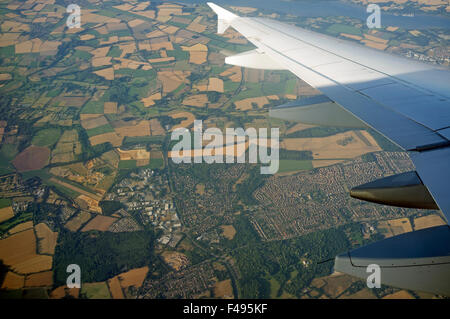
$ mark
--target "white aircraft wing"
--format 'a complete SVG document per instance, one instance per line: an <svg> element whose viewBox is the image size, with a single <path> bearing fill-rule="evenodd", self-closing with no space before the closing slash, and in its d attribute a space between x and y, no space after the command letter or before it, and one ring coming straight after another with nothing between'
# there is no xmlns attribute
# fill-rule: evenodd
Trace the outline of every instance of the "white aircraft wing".
<svg viewBox="0 0 450 319"><path fill-rule="evenodd" d="M218 16L218 33L224 33L228 27L232 27L248 39L258 49L226 58L225 63L247 67L265 69L282 69L290 71L313 87L319 90L331 100L408 152L418 172L415 178L426 186L434 201L443 212L448 222L450 218L450 72L446 69L429 65L397 56L360 45L268 19L256 17L240 17L212 3L207 3Z"/></svg>

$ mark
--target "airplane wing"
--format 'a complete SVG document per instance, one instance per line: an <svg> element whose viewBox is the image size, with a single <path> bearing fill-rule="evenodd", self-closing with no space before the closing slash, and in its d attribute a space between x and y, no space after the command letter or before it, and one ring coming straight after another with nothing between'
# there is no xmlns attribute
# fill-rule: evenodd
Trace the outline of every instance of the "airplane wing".
<svg viewBox="0 0 450 319"><path fill-rule="evenodd" d="M218 33L223 33L231 26L256 46L255 50L225 58L226 63L251 68L288 70L319 91L324 95L310 101L304 100L272 110L271 114L291 119L296 117L323 124L325 111L329 114L344 113L341 122L349 123L356 119L379 132L398 146L408 152L417 171L377 181L356 187L351 193L353 197L390 205L421 208L440 208L448 222L450 221L450 72L446 69L421 63L363 46L265 18L255 17L241 17L212 3L207 3L218 16ZM450 269L450 253L448 245L441 249L440 254L446 256L447 269ZM440 232L440 239L445 238L450 242L450 229L446 226L447 231ZM417 261L420 252L410 260ZM334 124L334 115L328 120ZM445 278L450 279L448 270ZM450 294L448 286L445 292Z"/></svg>

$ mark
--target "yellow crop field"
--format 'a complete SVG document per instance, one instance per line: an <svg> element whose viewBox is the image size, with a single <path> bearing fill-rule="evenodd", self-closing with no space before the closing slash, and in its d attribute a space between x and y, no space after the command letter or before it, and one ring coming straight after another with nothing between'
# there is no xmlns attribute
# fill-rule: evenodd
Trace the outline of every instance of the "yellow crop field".
<svg viewBox="0 0 450 319"><path fill-rule="evenodd" d="M12 208L13 207L9 206L0 209L0 223L5 221L13 217L14 217L14 213Z"/></svg>
<svg viewBox="0 0 450 319"><path fill-rule="evenodd" d="M111 295L113 299L125 299L119 280L117 276L115 276L107 281Z"/></svg>
<svg viewBox="0 0 450 319"><path fill-rule="evenodd" d="M204 195L205 191L205 185L201 183L200 183L196 185L196 193L200 195Z"/></svg>
<svg viewBox="0 0 450 319"><path fill-rule="evenodd" d="M206 105L208 102L208 98L206 94L199 94L195 95L191 95L187 97L183 100L182 104L187 106L202 107L206 106Z"/></svg>
<svg viewBox="0 0 450 319"><path fill-rule="evenodd" d="M88 224L81 229L82 232L91 231L89 230L107 231L109 228L117 219L112 217L98 215L92 219Z"/></svg>
<svg viewBox="0 0 450 319"><path fill-rule="evenodd" d="M262 97L248 98L234 102L236 109L244 111L253 109L253 104L256 104L258 108L260 108L270 103L268 98L264 96Z"/></svg>
<svg viewBox="0 0 450 319"><path fill-rule="evenodd" d="M112 64L111 59L113 58L109 57L99 57L97 58L93 58L91 61L92 67L98 67L102 66L111 65Z"/></svg>
<svg viewBox="0 0 450 319"><path fill-rule="evenodd" d="M310 128L315 127L315 125L304 124L302 123L298 123L288 129L286 132L286 136L287 135L300 131Z"/></svg>
<svg viewBox="0 0 450 319"><path fill-rule="evenodd" d="M353 158L371 152L380 151L381 149L373 138L368 132L364 131L354 132L356 131L349 131L331 136L318 138L285 138L280 143L280 147L288 150L305 151L312 151L314 159L333 159L337 158L341 159L346 158Z"/></svg>
<svg viewBox="0 0 450 319"><path fill-rule="evenodd" d="M220 76L227 77L233 82L241 82L242 78L242 71L241 67L237 66L234 66L230 68L221 73Z"/></svg>
<svg viewBox="0 0 450 319"><path fill-rule="evenodd" d="M358 41L362 40L362 37L361 36L353 35L354 34L341 33L340 36L346 37L351 39L358 40Z"/></svg>
<svg viewBox="0 0 450 319"><path fill-rule="evenodd" d="M95 56L94 57L98 58L99 57L105 57L108 53L110 49L110 46L104 46L106 47L101 47L97 49L90 51L91 54Z"/></svg>
<svg viewBox="0 0 450 319"><path fill-rule="evenodd" d="M182 46L182 50L187 51L189 52L190 56L189 62L195 64L202 64L206 62L207 60L208 53L208 49L206 45L199 43L190 47Z"/></svg>
<svg viewBox="0 0 450 319"><path fill-rule="evenodd" d="M127 136L132 137L146 136L150 136L151 134L149 121L144 120L140 122L139 123L128 126L117 127L116 126L115 131L119 136L123 137Z"/></svg>
<svg viewBox="0 0 450 319"><path fill-rule="evenodd" d="M6 275L2 284L1 289L8 289L10 290L19 289L23 288L24 284L24 276L16 274L10 271L9 270Z"/></svg>
<svg viewBox="0 0 450 319"><path fill-rule="evenodd" d="M408 292L404 290L402 290L385 296L384 295L383 299L415 299L415 297L413 296Z"/></svg>
<svg viewBox="0 0 450 319"><path fill-rule="evenodd" d="M398 218L400 219L396 219L385 221L383 221L379 223L378 227L382 230L386 237L390 237L402 234L407 232L411 232L412 231L412 227L410 222L408 218Z"/></svg>
<svg viewBox="0 0 450 319"><path fill-rule="evenodd" d="M118 275L121 287L125 289L131 286L138 287L142 286L144 280L148 272L149 269L146 265L145 267L137 268Z"/></svg>
<svg viewBox="0 0 450 319"><path fill-rule="evenodd" d="M67 296L74 297L72 298L77 298L79 297L80 289L78 288L68 288L66 285L55 288L49 295L50 299L61 299Z"/></svg>
<svg viewBox="0 0 450 319"><path fill-rule="evenodd" d="M234 237L236 233L236 229L231 225L222 225L221 228L222 228L224 237L230 240L232 240Z"/></svg>
<svg viewBox="0 0 450 319"><path fill-rule="evenodd" d="M116 146L121 146L122 144L123 137L118 135L114 132L108 132L110 133L106 133L93 136L89 138L90 143L94 146L100 144L107 143L105 142L110 142L112 146L118 147Z"/></svg>
<svg viewBox="0 0 450 319"><path fill-rule="evenodd" d="M71 231L75 232L76 231L85 223L91 218L91 214L85 211L82 211L74 217L69 220L65 225L65 227Z"/></svg>
<svg viewBox="0 0 450 319"><path fill-rule="evenodd" d="M387 44L389 41L389 40L378 37L368 34L364 34L364 37L369 40L371 41L378 42L383 44Z"/></svg>
<svg viewBox="0 0 450 319"><path fill-rule="evenodd" d="M200 91L213 91L221 93L225 92L224 91L224 84L222 79L216 78L209 78L208 83L209 84L203 85L198 85L193 87L197 88Z"/></svg>
<svg viewBox="0 0 450 319"><path fill-rule="evenodd" d="M34 230L30 229L25 231L12 235L4 239L0 240L0 258L4 263L8 265L12 265L20 263L32 257L36 254L36 239L33 231Z"/></svg>
<svg viewBox="0 0 450 319"><path fill-rule="evenodd" d="M431 215L420 217L414 219L414 229L417 230L423 229L446 224L442 218L438 215L432 214L434 215Z"/></svg>
<svg viewBox="0 0 450 319"><path fill-rule="evenodd" d="M29 221L27 222L21 223L14 227L9 230L8 233L10 235L26 230L33 228L33 221Z"/></svg>
<svg viewBox="0 0 450 319"><path fill-rule="evenodd" d="M45 271L47 272L42 272L29 275L26 276L25 281L25 287L49 287L53 285L53 271Z"/></svg>
<svg viewBox="0 0 450 319"><path fill-rule="evenodd" d="M111 68L101 69L103 70L95 71L94 73L106 79L107 80L114 80L114 70L111 66Z"/></svg>
<svg viewBox="0 0 450 319"><path fill-rule="evenodd" d="M15 264L12 268L16 272L25 274L39 272L47 270L49 270L52 268L53 260L52 256L42 255L36 255L35 253L35 255L20 263Z"/></svg>
<svg viewBox="0 0 450 319"><path fill-rule="evenodd" d="M195 119L195 117L192 113L188 112L177 112L179 113L170 114L168 115L174 119L182 118L186 118L187 119L180 121L182 122L172 127L171 131L174 131L175 129L182 128L186 128L193 124Z"/></svg>
<svg viewBox="0 0 450 319"><path fill-rule="evenodd" d="M44 223L40 223L35 226L36 235L38 239L38 241L39 253L44 254L48 254L53 255L55 250L56 245L58 236L58 232L54 232Z"/></svg>
<svg viewBox="0 0 450 319"><path fill-rule="evenodd" d="M155 101L160 100L161 100L162 96L160 92L155 92L157 93L152 94L149 96L145 98L141 99L141 100L146 108L150 106L155 105Z"/></svg>
<svg viewBox="0 0 450 319"><path fill-rule="evenodd" d="M11 80L12 78L11 74L7 73L1 73L0 76L0 81L2 81Z"/></svg>
<svg viewBox="0 0 450 319"><path fill-rule="evenodd" d="M120 160L134 160L149 159L150 157L150 152L145 149L144 149L124 150L124 151L119 148L116 150L119 152Z"/></svg>
<svg viewBox="0 0 450 319"><path fill-rule="evenodd" d="M214 287L214 296L218 298L227 299L232 299L234 298L233 291L230 278L225 280L217 282Z"/></svg>

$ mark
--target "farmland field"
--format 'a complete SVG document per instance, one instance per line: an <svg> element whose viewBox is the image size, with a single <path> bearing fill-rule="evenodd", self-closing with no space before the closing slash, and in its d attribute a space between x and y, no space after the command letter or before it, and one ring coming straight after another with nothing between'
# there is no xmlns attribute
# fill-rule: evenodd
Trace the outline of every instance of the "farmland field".
<svg viewBox="0 0 450 319"><path fill-rule="evenodd" d="M5 264L11 266L11 269L19 273L24 274L42 271L51 269L52 265L52 257L50 256L40 255L36 254L36 238L33 230L31 229L10 236L4 239L0 240L0 259L2 259Z"/></svg>
<svg viewBox="0 0 450 319"><path fill-rule="evenodd" d="M22 152L16 156L13 162L14 166L16 167L18 171L22 172L40 169L47 165L49 158L50 154L50 150L48 148L44 147L30 146Z"/></svg>
<svg viewBox="0 0 450 319"><path fill-rule="evenodd" d="M89 299L111 299L111 295L110 294L107 286L105 282L100 282L98 283L83 283L82 286L80 293L80 296Z"/></svg>
<svg viewBox="0 0 450 319"><path fill-rule="evenodd" d="M94 217L88 224L81 229L82 232L90 231L91 230L106 231L117 219L112 217L98 215L98 216Z"/></svg>
<svg viewBox="0 0 450 319"><path fill-rule="evenodd" d="M81 212L70 220L65 224L65 227L71 231L76 231L85 223L91 218L91 214L87 212L83 211Z"/></svg>
<svg viewBox="0 0 450 319"><path fill-rule="evenodd" d="M40 223L35 226L36 235L38 239L38 241L39 253L53 255L57 241L58 233L56 232L51 231L51 229L44 223Z"/></svg>
<svg viewBox="0 0 450 319"><path fill-rule="evenodd" d="M13 217L14 217L14 213L12 207L10 206L8 207L0 208L0 223L5 221Z"/></svg>
<svg viewBox="0 0 450 319"><path fill-rule="evenodd" d="M51 287L53 283L53 272L51 271L45 271L47 272L42 272L33 274L26 276L25 281L25 286L28 287Z"/></svg>
<svg viewBox="0 0 450 319"><path fill-rule="evenodd" d="M124 299L125 297L123 293L122 288L119 281L118 276L115 276L107 281L111 295L113 299Z"/></svg>
<svg viewBox="0 0 450 319"><path fill-rule="evenodd" d="M279 163L279 168L278 173L282 173L287 172L301 170L309 170L313 168L311 161L307 160L280 160Z"/></svg>
<svg viewBox="0 0 450 319"><path fill-rule="evenodd" d="M124 273L121 273L118 277L122 288L125 289L132 286L136 287L140 287L147 274L150 268L146 267L142 267L140 268L136 268Z"/></svg>
<svg viewBox="0 0 450 319"><path fill-rule="evenodd" d="M38 131L32 140L32 144L36 146L46 147L50 147L54 145L60 137L61 131L58 129L52 128L48 128L50 129L45 129Z"/></svg>

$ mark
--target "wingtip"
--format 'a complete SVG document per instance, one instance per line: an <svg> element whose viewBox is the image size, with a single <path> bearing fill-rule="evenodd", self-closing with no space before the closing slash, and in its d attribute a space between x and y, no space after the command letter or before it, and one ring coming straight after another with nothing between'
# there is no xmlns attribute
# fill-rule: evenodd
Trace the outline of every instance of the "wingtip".
<svg viewBox="0 0 450 319"><path fill-rule="evenodd" d="M217 14L218 18L218 28L217 32L218 34L222 34L230 27L233 20L238 17L238 16L231 12L211 2L207 2L207 5Z"/></svg>
<svg viewBox="0 0 450 319"><path fill-rule="evenodd" d="M234 18L238 16L235 14L219 6L212 2L207 2L207 5L220 17L218 18L229 20Z"/></svg>
<svg viewBox="0 0 450 319"><path fill-rule="evenodd" d="M221 7L220 7L214 3L212 2L207 2L206 4L216 13L218 14L219 9L221 9Z"/></svg>

